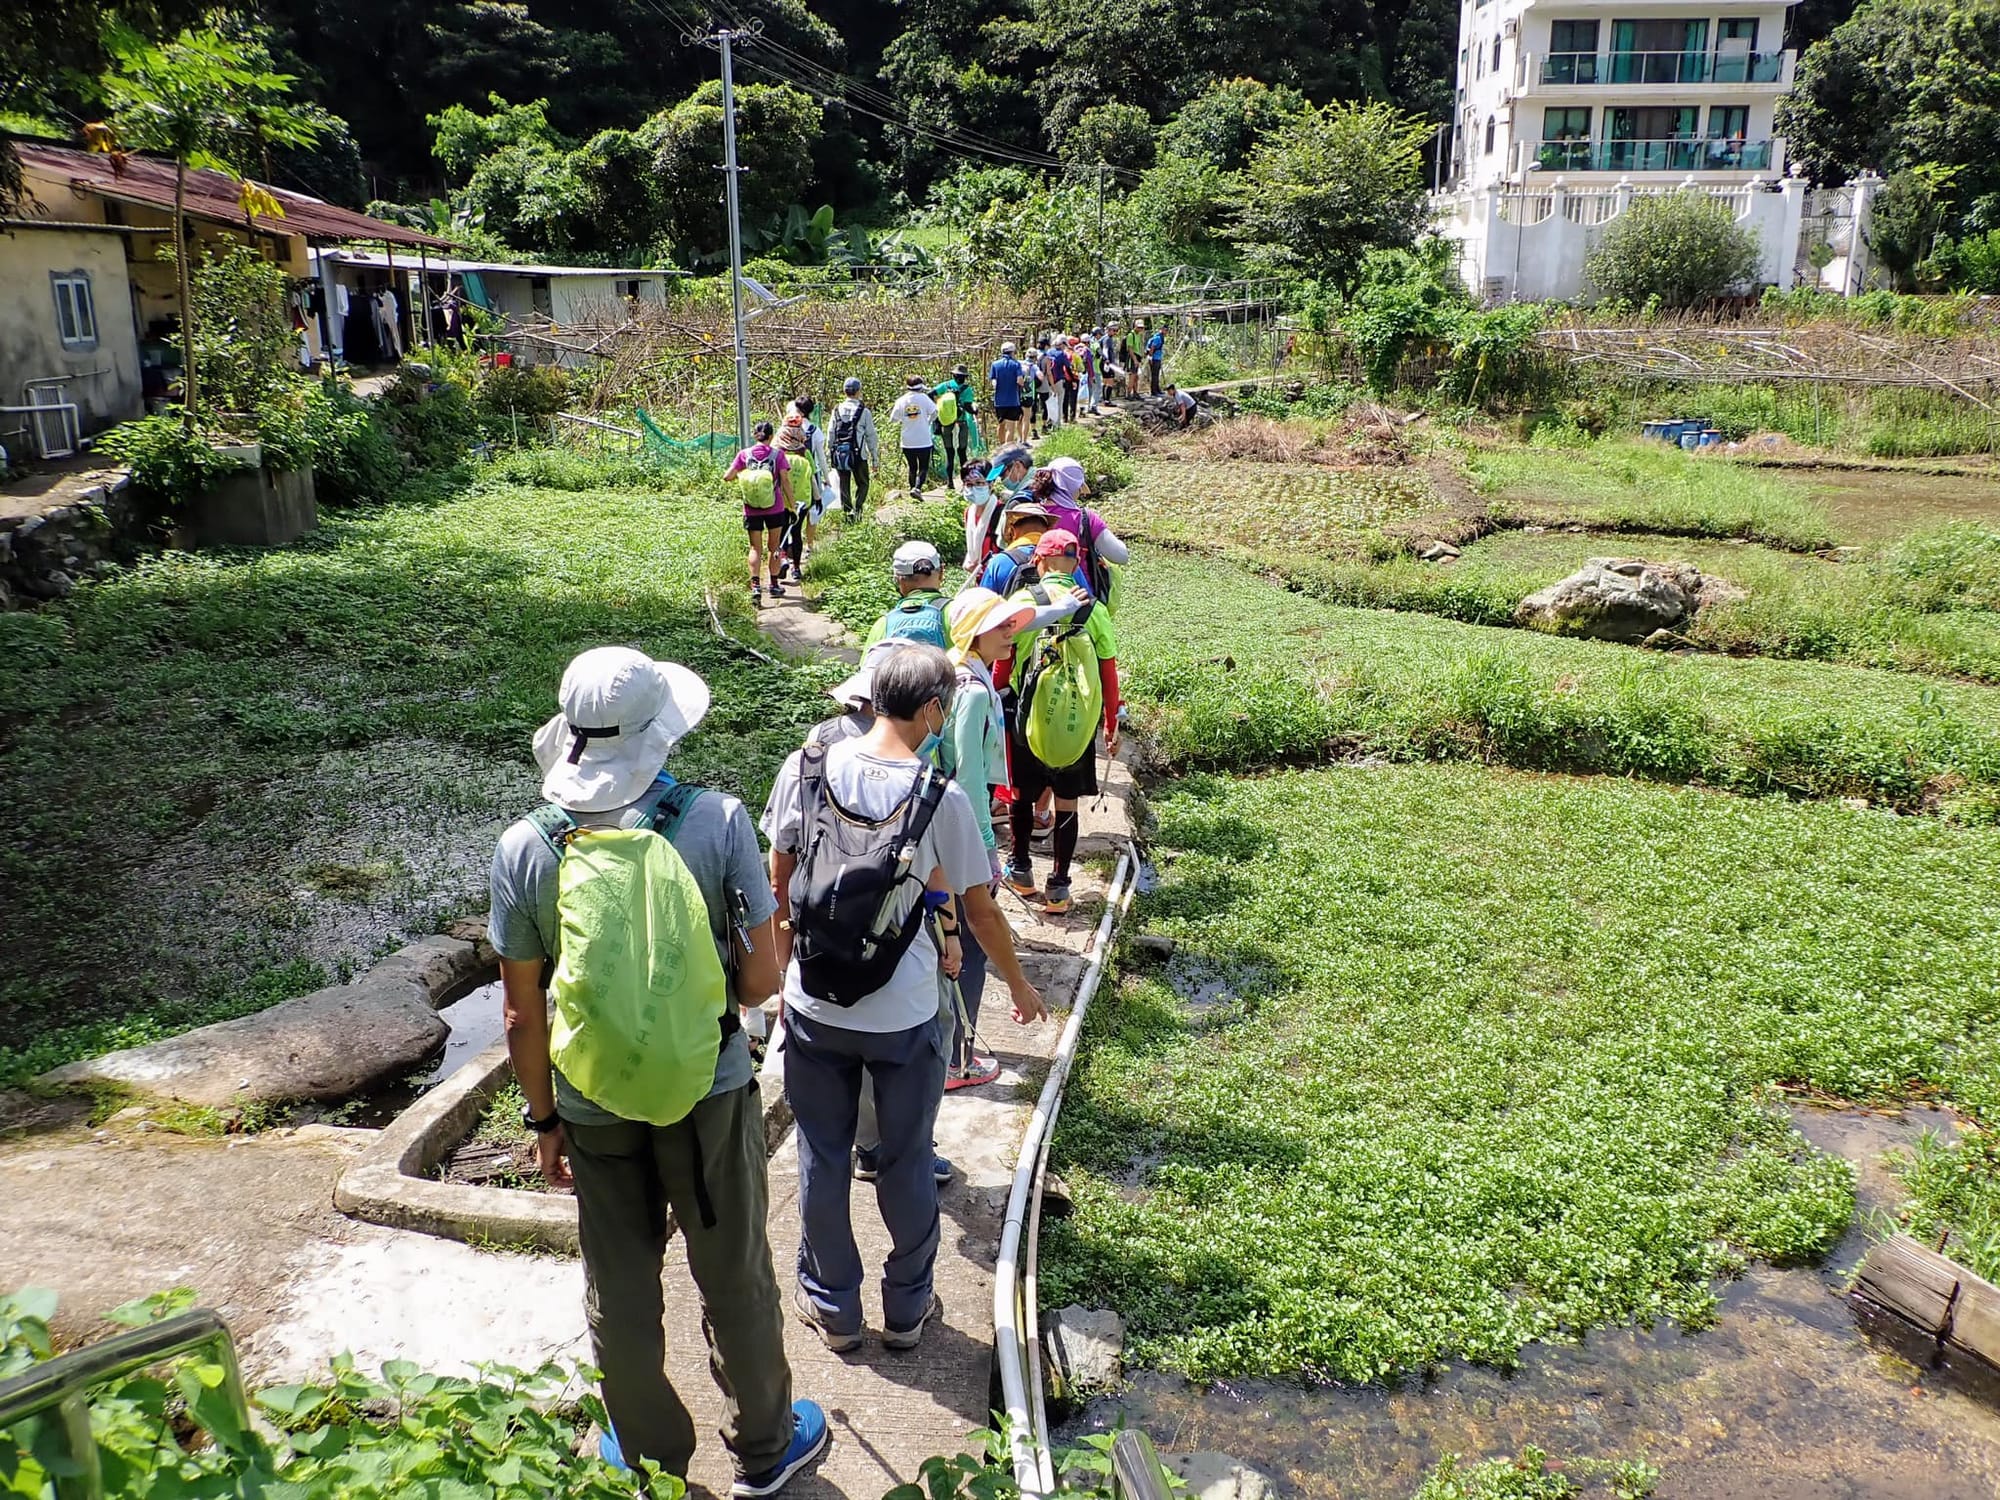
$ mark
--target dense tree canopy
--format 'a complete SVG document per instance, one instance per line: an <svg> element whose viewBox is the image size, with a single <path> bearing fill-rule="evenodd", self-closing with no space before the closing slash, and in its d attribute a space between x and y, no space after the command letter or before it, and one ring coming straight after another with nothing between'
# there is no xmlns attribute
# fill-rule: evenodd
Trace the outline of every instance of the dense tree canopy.
<svg viewBox="0 0 2000 1500"><path fill-rule="evenodd" d="M1807 50L1800 63L1796 90L1779 104L1778 128L1792 151L1822 181L1840 181L1866 168L1885 175L1923 169L1947 216L1970 212L2000 186L2000 0L1865 0L1848 19Z"/></svg>

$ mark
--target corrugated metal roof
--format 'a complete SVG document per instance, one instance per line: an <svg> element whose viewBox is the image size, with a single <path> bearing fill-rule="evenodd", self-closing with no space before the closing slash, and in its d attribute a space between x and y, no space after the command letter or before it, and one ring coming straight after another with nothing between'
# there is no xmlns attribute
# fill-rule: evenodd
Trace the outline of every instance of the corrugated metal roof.
<svg viewBox="0 0 2000 1500"><path fill-rule="evenodd" d="M175 200L175 167L173 162L135 155L104 154L20 140L15 146L26 167L57 176L81 189L111 199L171 211ZM449 249L451 242L324 202L308 195L258 182L256 186L283 205L283 218L256 215L250 222L258 232L331 241L387 241L399 245ZM238 182L222 173L195 169L186 174L185 209L193 217L241 228L245 221Z"/></svg>
<svg viewBox="0 0 2000 1500"><path fill-rule="evenodd" d="M552 277L612 277L628 279L655 277L681 277L691 273L673 268L640 268L564 266L535 263L515 263L430 257L427 268L433 273L507 274ZM380 269L387 267L389 261L382 251L341 249L316 253L338 264ZM394 262L397 269L415 269L415 263L403 256Z"/></svg>

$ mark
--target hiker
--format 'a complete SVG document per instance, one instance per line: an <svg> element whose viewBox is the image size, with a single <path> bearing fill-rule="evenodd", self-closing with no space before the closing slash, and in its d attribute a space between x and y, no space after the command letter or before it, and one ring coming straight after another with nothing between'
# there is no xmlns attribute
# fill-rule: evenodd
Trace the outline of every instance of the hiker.
<svg viewBox="0 0 2000 1500"><path fill-rule="evenodd" d="M1164 387L1165 396L1169 399L1169 406L1177 426L1182 430L1190 429L1199 403L1193 395L1179 390L1176 384L1169 382Z"/></svg>
<svg viewBox="0 0 2000 1500"><path fill-rule="evenodd" d="M949 379L935 387L932 393L938 409L937 424L948 491L957 487L959 471L968 460L974 409L974 394L967 367L960 363L954 369Z"/></svg>
<svg viewBox="0 0 2000 1500"><path fill-rule="evenodd" d="M1161 380L1164 358L1164 336L1161 330L1154 328L1147 337L1144 344L1151 396L1158 398L1161 394Z"/></svg>
<svg viewBox="0 0 2000 1500"><path fill-rule="evenodd" d="M933 425L938 415L937 405L923 388L922 377L913 375L907 378L905 392L896 402L895 413L900 429L901 445L907 468L908 488L913 499L921 500L934 448Z"/></svg>
<svg viewBox="0 0 2000 1500"><path fill-rule="evenodd" d="M993 408L996 421L995 443L1003 447L1010 443L1024 441L1023 420L1025 369L1016 356L1016 345L1008 340L1002 343L999 358L989 368L988 375L993 391Z"/></svg>
<svg viewBox="0 0 2000 1500"><path fill-rule="evenodd" d="M1001 546L987 560L978 579L978 586L1005 597L1040 579L1033 565L1034 548L1041 535L1054 524L1047 508L1031 500L1020 500L1009 505L1002 518Z"/></svg>
<svg viewBox="0 0 2000 1500"><path fill-rule="evenodd" d="M966 462L961 473L964 495L965 569L975 577L995 546L1000 516L1008 500L1006 492L995 489L986 466L982 461Z"/></svg>
<svg viewBox="0 0 2000 1500"><path fill-rule="evenodd" d="M1116 361L1123 369L1125 375L1123 394L1127 397L1136 398L1138 394L1139 358L1130 337L1118 329L1118 325L1112 325L1113 332L1117 334Z"/></svg>
<svg viewBox="0 0 2000 1500"><path fill-rule="evenodd" d="M778 429L775 446L787 459L788 467L785 486L788 516L783 544L791 582L802 583L804 563L816 538L816 518L822 502L820 493L821 471L816 445L823 450L824 439L810 417L815 404L811 397L795 397Z"/></svg>
<svg viewBox="0 0 2000 1500"><path fill-rule="evenodd" d="M872 471L879 463L879 441L873 414L863 398L860 378L851 376L843 382L843 400L833 413L828 457L837 478L840 504L844 518L858 521L868 497Z"/></svg>
<svg viewBox="0 0 2000 1500"><path fill-rule="evenodd" d="M1071 868L1078 840L1078 801L1099 791L1096 755L1100 719L1107 755L1115 758L1119 744L1119 696L1116 641L1108 611L1095 600L1057 624L1039 627L1015 644L1012 679L1015 701L1010 727L1010 759L1016 796L1011 808L1012 854L1004 883L1025 902L1039 900L1046 915L1066 914L1071 904ZM1045 531L1033 550L1040 581L1010 596L1048 609L1060 589L1074 589L1082 569L1078 536L1060 527ZM1031 863L1037 807L1045 792L1053 796L1052 867L1045 887L1038 893Z"/></svg>
<svg viewBox="0 0 2000 1500"><path fill-rule="evenodd" d="M920 539L903 542L892 555L891 572L900 600L874 624L863 644L868 648L887 638L903 638L941 647L949 640L944 622L943 565L936 545Z"/></svg>
<svg viewBox="0 0 2000 1500"><path fill-rule="evenodd" d="M1091 335L1078 340L1075 350L1080 371L1079 390L1079 401L1081 408L1097 415L1101 410L1102 389L1097 339L1102 330L1093 330Z"/></svg>
<svg viewBox="0 0 2000 1500"><path fill-rule="evenodd" d="M1070 531L1081 540L1084 560L1083 574L1095 596L1115 606L1106 565L1122 566L1130 562L1129 548L1110 528L1100 513L1083 504L1090 492L1083 465L1075 458L1059 457L1036 474L1029 490L1034 499L1047 509L1056 526Z"/></svg>
<svg viewBox="0 0 2000 1500"><path fill-rule="evenodd" d="M994 664L1011 657L1016 636L1033 625L1037 612L1025 601L1011 600L974 585L956 595L946 610L957 682L937 763L968 794L989 863L989 892L997 891L1001 867L992 815L993 797L1011 799L1003 708L993 674ZM962 966L956 978L958 1001L945 1085L947 1091L989 1083L1000 1075L999 1060L976 1050L977 1023L988 961L976 931L961 923Z"/></svg>
<svg viewBox="0 0 2000 1500"><path fill-rule="evenodd" d="M761 607L760 560L767 560L771 597L784 598L780 575L784 534L789 522L788 491L790 459L773 445L775 429L768 420L754 426L752 447L739 451L723 478L738 486L748 540L748 566L753 607Z"/></svg>
<svg viewBox="0 0 2000 1500"><path fill-rule="evenodd" d="M850 1166L863 1072L874 1084L881 1139L876 1158L876 1200L893 1245L883 1269L881 1342L888 1350L913 1350L942 1309L931 1284L941 1228L930 1141L947 1070L939 975L961 972L963 930L971 929L1011 992L1016 1022L1030 1024L1045 1015L1041 998L1021 968L1008 927L989 889L990 868L968 795L924 760L946 731L955 672L943 650L913 643L885 657L872 676L875 724L861 739L803 751L786 762L771 793L772 881L790 921L778 927L786 1026L784 1087L797 1127L801 1226L795 1309L832 1352L847 1352L861 1345L863 1267L852 1230Z"/></svg>
<svg viewBox="0 0 2000 1500"><path fill-rule="evenodd" d="M989 482L1011 499L1021 496L1026 490L1033 468L1033 461L1030 449L1024 444L1012 444L991 455L988 471Z"/></svg>
<svg viewBox="0 0 2000 1500"><path fill-rule="evenodd" d="M1043 338L1037 340L1030 348L1024 363L1027 377L1024 393L1024 415L1028 440L1038 437L1045 430L1046 408L1046 360L1047 340Z"/></svg>
<svg viewBox="0 0 2000 1500"><path fill-rule="evenodd" d="M1051 341L1046 344L1042 363L1046 412L1046 429L1052 431L1062 426L1070 371L1069 356L1059 341Z"/></svg>
<svg viewBox="0 0 2000 1500"><path fill-rule="evenodd" d="M670 1211L701 1300L712 1371L725 1400L721 1435L735 1462L734 1497L771 1496L827 1446L827 1423L816 1402L793 1399L767 1231L768 1192L763 1114L738 1007L760 1005L779 983L774 910L748 813L734 797L677 782L663 770L670 750L704 719L710 691L693 671L622 647L600 647L575 657L560 682L560 710L533 738L546 804L504 831L492 862L489 935L500 957L507 1044L543 1177L554 1186L574 1181L586 1285L586 1315L608 1423L599 1451L622 1468L646 1458L684 1479L698 1443L691 1416L664 1372L662 1269Z"/></svg>
<svg viewBox="0 0 2000 1500"><path fill-rule="evenodd" d="M1081 340L1071 336L1066 341L1063 389L1062 420L1071 425L1077 421L1079 408L1079 393L1082 387L1085 352Z"/></svg>

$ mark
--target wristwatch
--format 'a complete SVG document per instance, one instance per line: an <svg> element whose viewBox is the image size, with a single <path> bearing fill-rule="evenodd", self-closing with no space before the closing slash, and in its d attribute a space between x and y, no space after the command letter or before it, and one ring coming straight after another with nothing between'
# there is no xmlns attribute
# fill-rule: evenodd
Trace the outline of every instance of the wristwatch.
<svg viewBox="0 0 2000 1500"><path fill-rule="evenodd" d="M534 1117L531 1106L523 1108L522 1121L524 1128L539 1135L551 1133L561 1124L559 1114L554 1108L546 1117L540 1118Z"/></svg>

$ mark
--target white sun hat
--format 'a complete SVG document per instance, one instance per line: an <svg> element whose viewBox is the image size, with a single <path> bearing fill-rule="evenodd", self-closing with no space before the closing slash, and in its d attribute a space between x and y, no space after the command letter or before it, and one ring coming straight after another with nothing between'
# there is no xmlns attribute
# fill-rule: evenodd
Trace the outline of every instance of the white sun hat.
<svg viewBox="0 0 2000 1500"><path fill-rule="evenodd" d="M835 701L851 711L870 709L873 700L872 682L875 671L885 658L912 643L907 637L889 637L875 643L867 649L855 671L828 691Z"/></svg>
<svg viewBox="0 0 2000 1500"><path fill-rule="evenodd" d="M934 543L921 539L908 540L897 547L892 558L892 571L895 577L911 577L941 571L942 565L940 554Z"/></svg>
<svg viewBox="0 0 2000 1500"><path fill-rule="evenodd" d="M625 647L599 647L574 657L564 674L558 695L562 710L535 733L534 752L544 774L543 797L570 812L608 812L635 801L657 777L672 747L702 721L710 705L710 689L696 673L678 664L656 660Z"/></svg>

